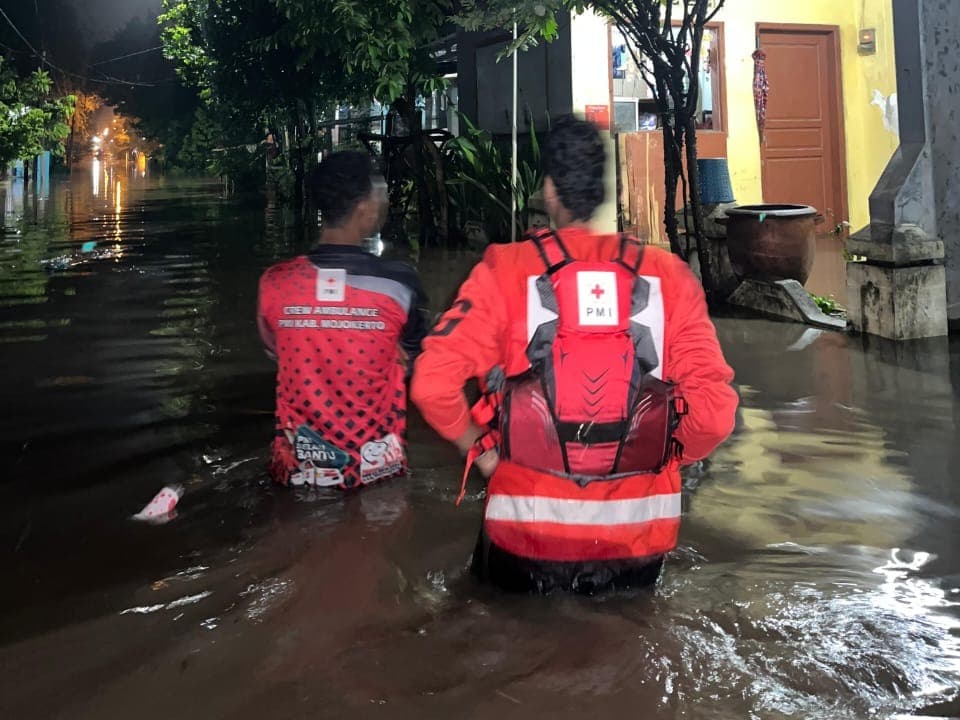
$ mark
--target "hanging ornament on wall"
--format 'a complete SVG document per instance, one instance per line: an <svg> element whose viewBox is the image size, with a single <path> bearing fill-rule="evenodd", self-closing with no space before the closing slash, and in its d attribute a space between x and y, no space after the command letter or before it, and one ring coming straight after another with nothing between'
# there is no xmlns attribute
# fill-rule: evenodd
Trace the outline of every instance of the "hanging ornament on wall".
<svg viewBox="0 0 960 720"><path fill-rule="evenodd" d="M757 49L753 54L754 66L754 79L753 86L757 125L761 146L764 141L764 137L769 89L769 83L765 67L766 53L761 49Z"/></svg>

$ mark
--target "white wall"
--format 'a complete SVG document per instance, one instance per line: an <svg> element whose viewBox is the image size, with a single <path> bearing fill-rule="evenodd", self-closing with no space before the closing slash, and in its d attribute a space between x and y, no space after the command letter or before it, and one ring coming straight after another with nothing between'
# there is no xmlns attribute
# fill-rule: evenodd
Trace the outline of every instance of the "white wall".
<svg viewBox="0 0 960 720"><path fill-rule="evenodd" d="M583 116L587 105L610 105L610 62L608 25L606 20L590 11L573 17L571 21L572 95L574 112L579 116ZM617 231L617 212L615 146L610 132L604 132L603 136L607 152L605 203L599 208L593 219L593 224L599 231L612 232Z"/></svg>

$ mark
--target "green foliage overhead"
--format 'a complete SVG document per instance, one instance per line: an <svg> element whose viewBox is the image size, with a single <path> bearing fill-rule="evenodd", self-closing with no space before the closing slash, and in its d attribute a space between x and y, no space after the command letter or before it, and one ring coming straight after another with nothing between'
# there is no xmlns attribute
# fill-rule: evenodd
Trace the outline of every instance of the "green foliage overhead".
<svg viewBox="0 0 960 720"><path fill-rule="evenodd" d="M14 160L29 158L48 150L57 155L63 154L63 141L69 134L68 119L73 111L75 96L57 97L53 92L52 80L45 71L35 71L26 77L21 77L0 56L0 166L4 167Z"/></svg>
<svg viewBox="0 0 960 720"><path fill-rule="evenodd" d="M165 55L175 62L179 76L196 89L222 126L224 117L258 131L260 140L268 127L279 142L282 157L299 182L304 177L323 138L324 123L333 119L334 108L344 105L368 105L374 99L412 117L417 93L429 93L443 85L436 52L443 36L455 28L448 24L454 0L189 0L164 0L164 12L160 17ZM186 156L208 143L209 127L199 125Z"/></svg>
<svg viewBox="0 0 960 720"><path fill-rule="evenodd" d="M410 85L427 92L436 80L436 65L432 57L432 45L439 39L453 5L447 0L329 0L323 3L312 0L273 0L277 8L289 21L290 30L279 33L277 40L297 49L299 66L323 64L332 55L340 60L329 67L338 77L352 78L371 95L387 105L405 93Z"/></svg>
<svg viewBox="0 0 960 720"><path fill-rule="evenodd" d="M185 81L199 89L202 98L212 105L230 105L254 119L265 112L277 116L290 112L337 86L334 95L345 91L342 72L332 72L343 64L328 56L329 68L304 62L303 51L291 44L297 30L273 0L164 0L165 13L160 16L165 54L176 62L178 72Z"/></svg>
<svg viewBox="0 0 960 720"><path fill-rule="evenodd" d="M522 50L535 45L541 40L551 41L557 37L559 28L558 17L568 12L579 13L590 10L608 18L625 30L632 26L636 30L640 26L661 33L673 23L682 21L684 14L683 5L689 10L693 0L673 0L673 4L665 0L462 0L460 8L452 19L466 30L477 31L496 29L511 31L514 22L518 23L518 42L507 48L507 52L515 47ZM706 6L712 11L724 4L719 0L706 0Z"/></svg>
<svg viewBox="0 0 960 720"><path fill-rule="evenodd" d="M578 0L463 0L459 11L454 18L457 23L468 31L480 31L494 29L511 31L514 23L518 24L518 42L507 49L524 49L537 45L540 40L551 41L557 37L559 29L558 15L570 11L581 11L591 4Z"/></svg>
<svg viewBox="0 0 960 720"><path fill-rule="evenodd" d="M375 3L358 0L164 0L165 13L160 17L166 54L177 62L179 75L200 89L206 100L227 102L251 112L373 99L388 103L405 93L411 84L422 89L435 80L430 45L438 39L451 9L447 0L381 0Z"/></svg>

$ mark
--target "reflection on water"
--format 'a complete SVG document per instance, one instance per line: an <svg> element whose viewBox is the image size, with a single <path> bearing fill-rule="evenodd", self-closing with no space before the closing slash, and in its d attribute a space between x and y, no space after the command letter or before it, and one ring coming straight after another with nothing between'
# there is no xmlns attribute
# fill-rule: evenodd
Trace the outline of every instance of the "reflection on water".
<svg viewBox="0 0 960 720"><path fill-rule="evenodd" d="M474 584L465 572L480 518L477 487L460 510L453 506L460 460L414 417L411 421L412 478L348 497L316 491L278 492L264 483L265 448L272 429L272 369L258 346L253 316L257 277L264 267L307 246L293 213L270 201L221 198L213 185L147 179L96 165L39 202L21 188L5 185L0 246L0 346L4 355L0 425L0 566L4 579L0 604L0 717L561 717L733 718L865 718L915 712L954 713L960 670L960 556L956 540L960 493L952 479L960 474L960 348L943 340L895 346L759 320L720 319L717 325L744 400L735 436L708 462L687 473L682 538L657 592L598 599L504 597ZM437 310L469 267L461 254L424 256L420 268ZM177 518L165 526L145 526L129 520L164 484L184 485Z"/></svg>

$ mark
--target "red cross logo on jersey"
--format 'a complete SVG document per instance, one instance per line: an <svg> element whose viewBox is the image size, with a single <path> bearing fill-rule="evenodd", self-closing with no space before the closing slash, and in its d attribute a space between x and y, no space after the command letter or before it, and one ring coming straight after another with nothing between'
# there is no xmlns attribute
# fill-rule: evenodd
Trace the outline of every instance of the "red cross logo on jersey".
<svg viewBox="0 0 960 720"><path fill-rule="evenodd" d="M606 291L597 284L595 288L591 290L591 294L594 294L598 301L604 295Z"/></svg>

